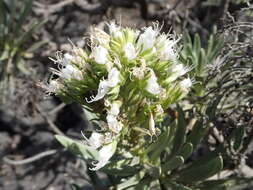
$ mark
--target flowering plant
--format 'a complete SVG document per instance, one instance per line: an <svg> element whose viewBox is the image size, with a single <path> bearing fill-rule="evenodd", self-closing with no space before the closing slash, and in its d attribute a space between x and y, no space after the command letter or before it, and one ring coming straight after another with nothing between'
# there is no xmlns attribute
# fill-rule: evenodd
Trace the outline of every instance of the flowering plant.
<svg viewBox="0 0 253 190"><path fill-rule="evenodd" d="M91 51L85 51L79 48L74 47L72 52L62 55L58 55L56 62L59 66L58 70L53 69L52 72L60 78L50 80L47 91L52 92L66 100L79 102L84 107L97 114L101 120L100 127L101 131L92 133L91 137L87 141L88 145L95 149L102 148L98 151L102 155L98 162L93 169L97 170L104 166L109 160L116 150L117 144L128 149L132 155L137 155L142 153L136 150L136 145L143 147L144 150L147 144L144 135L154 136L158 135L158 129L154 126L163 120L164 111L171 105L186 95L191 85L191 80L185 76L190 69L180 63L177 59L177 54L178 50L176 46L178 39L173 35L159 34L159 29L157 26L145 28L140 35L140 31L127 28L121 28L113 23L109 25L110 35L96 28L91 35Z"/></svg>
<svg viewBox="0 0 253 190"><path fill-rule="evenodd" d="M64 136L55 136L59 141L71 151L77 154L87 162L90 170L99 170L114 176L120 176L113 185L118 189L126 189L132 187L144 189L166 187L166 189L206 189L207 185L199 183L212 176L222 169L223 165L222 157L217 152L213 152L208 155L208 159L204 158L199 161L195 161L186 167L182 166L192 153L205 134L206 129L202 119L193 118L188 120L184 112L179 106L175 107L175 103L177 103L189 93L192 86L192 81L187 74L193 71L186 63L182 64L179 58L180 53L179 40L176 35L170 35L161 33L157 23L140 31L121 27L112 23L108 24L109 34L96 28L91 32L90 43L90 48L85 50L74 46L72 51L65 54L58 53L57 58L54 62L58 64L58 69L52 69L53 74L59 77L55 79L51 79L46 87L48 93L53 93L60 97L66 102L76 102L82 105L87 112L92 113L94 129L89 136L87 132L83 133L85 144L73 140ZM191 135L186 135L190 127Z"/></svg>

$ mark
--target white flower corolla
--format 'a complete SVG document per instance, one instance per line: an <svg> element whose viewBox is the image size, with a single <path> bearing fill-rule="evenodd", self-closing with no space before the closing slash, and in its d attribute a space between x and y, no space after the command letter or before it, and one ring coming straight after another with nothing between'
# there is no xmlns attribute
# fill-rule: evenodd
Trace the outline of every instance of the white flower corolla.
<svg viewBox="0 0 253 190"><path fill-rule="evenodd" d="M110 130L111 131L117 134L121 131L123 126L122 127L122 123L117 120L117 116L115 115L113 115L109 113L106 118L108 126L108 127Z"/></svg>
<svg viewBox="0 0 253 190"><path fill-rule="evenodd" d="M92 133L89 139L87 139L85 135L84 135L82 131L81 132L82 136L84 137L87 143L91 148L96 149L97 149L103 145L105 141L105 136L102 134L95 132Z"/></svg>
<svg viewBox="0 0 253 190"><path fill-rule="evenodd" d="M120 81L120 74L119 70L115 67L111 69L108 75L108 81L107 79L109 87L115 87Z"/></svg>
<svg viewBox="0 0 253 190"><path fill-rule="evenodd" d="M122 36L121 27L116 25L114 22L110 22L112 23L108 24L109 31L112 36L118 38L116 37L121 37Z"/></svg>
<svg viewBox="0 0 253 190"><path fill-rule="evenodd" d="M142 33L139 37L137 44L139 47L143 46L143 50L145 50L153 47L154 43L155 43L156 37L158 33L159 32L155 30L151 27L149 27L145 29L144 33Z"/></svg>
<svg viewBox="0 0 253 190"><path fill-rule="evenodd" d="M170 70L171 74L171 75L167 80L166 78L166 82L172 82L176 80L178 78L186 74L189 70L189 69L182 64L175 64L173 65L172 65Z"/></svg>
<svg viewBox="0 0 253 190"><path fill-rule="evenodd" d="M175 61L177 56L177 55L172 44L170 45L166 45L168 46L164 47L164 49L160 52L159 57L162 61L169 61L167 60ZM173 41L170 42L173 43Z"/></svg>
<svg viewBox="0 0 253 190"><path fill-rule="evenodd" d="M149 119L149 131L151 135L151 136L156 135L155 122L153 116L153 115L151 112Z"/></svg>
<svg viewBox="0 0 253 190"><path fill-rule="evenodd" d="M109 105L110 107L110 109L108 111L107 116L106 118L108 127L110 130L111 131L118 134L121 131L122 127L122 123L117 120L117 116L119 115L120 111L120 107L122 103L121 101L115 101Z"/></svg>
<svg viewBox="0 0 253 190"><path fill-rule="evenodd" d="M190 87L192 86L192 82L190 78L189 78L182 80L179 84L181 88L184 92L188 92Z"/></svg>
<svg viewBox="0 0 253 190"><path fill-rule="evenodd" d="M89 103L100 100L101 99L108 93L109 89L115 87L120 81L120 72L119 72L116 67L112 68L108 75L108 79L106 80L101 80L99 84L98 91L97 95L95 97L93 96L92 95L91 100L85 100Z"/></svg>
<svg viewBox="0 0 253 190"><path fill-rule="evenodd" d="M128 60L134 60L132 59L136 58L136 51L134 45L131 43L127 43L123 48L125 56Z"/></svg>
<svg viewBox="0 0 253 190"><path fill-rule="evenodd" d="M156 42L156 46L159 50L158 57L159 57L161 61L166 61L170 60L171 61L175 61L177 57L177 53L175 49L175 47L176 43L180 40L172 39L168 39L168 35L164 34L163 34L158 37Z"/></svg>
<svg viewBox="0 0 253 190"><path fill-rule="evenodd" d="M71 63L72 60L73 62L74 57L68 53L65 53L62 60L62 65L65 66L66 66Z"/></svg>
<svg viewBox="0 0 253 190"><path fill-rule="evenodd" d="M107 49L101 46L96 46L98 47L94 47L92 51L92 54L91 54L94 59L96 63L101 64L106 64L108 60L108 53Z"/></svg>
<svg viewBox="0 0 253 190"><path fill-rule="evenodd" d="M95 149L96 149L102 146L104 142L104 135L101 134L96 132L93 132L88 140L88 144Z"/></svg>
<svg viewBox="0 0 253 190"><path fill-rule="evenodd" d="M68 79L74 79L81 80L83 76L82 77L82 72L80 70L73 66L69 64L68 64L63 68L62 68L60 72L58 74L61 78Z"/></svg>
<svg viewBox="0 0 253 190"><path fill-rule="evenodd" d="M115 140L110 143L106 145L105 145L99 150L98 161L97 163L93 163L93 165L96 167L90 169L93 170L98 170L103 167L108 163L110 159L114 154L116 150L117 146L117 142Z"/></svg>
<svg viewBox="0 0 253 190"><path fill-rule="evenodd" d="M161 91L161 87L159 85L157 81L157 78L153 70L149 70L152 72L150 72L150 76L147 81L147 84L145 88L148 92L154 95L158 95Z"/></svg>
<svg viewBox="0 0 253 190"><path fill-rule="evenodd" d="M99 84L98 91L97 95L94 97L95 96L91 96L91 100L89 100L86 98L87 103L91 103L97 101L101 99L106 95L109 90L109 88L108 81L104 80L101 80Z"/></svg>

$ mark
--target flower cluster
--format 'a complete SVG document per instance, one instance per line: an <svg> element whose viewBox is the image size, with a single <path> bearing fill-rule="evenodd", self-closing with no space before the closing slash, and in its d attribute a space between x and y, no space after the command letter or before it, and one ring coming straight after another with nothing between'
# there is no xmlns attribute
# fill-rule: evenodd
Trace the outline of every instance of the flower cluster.
<svg viewBox="0 0 253 190"><path fill-rule="evenodd" d="M90 39L91 43L90 49L85 50L74 46L72 51L63 55L58 55L55 61L58 65L58 69L52 69L53 74L57 75L58 79L52 79L47 86L48 92L54 93L67 102L75 101L79 103L89 110L98 115L101 121L101 130L98 132L93 132L89 139L85 137L88 145L99 151L100 158L93 169L96 170L106 165L119 146L123 149L127 147L131 154L139 154L140 151L135 151L136 146L141 146L145 147L145 141L143 136L148 135L152 136L157 134L157 129L156 124L162 121L164 115L164 111L172 104L184 97L188 92L192 84L191 80L186 76L189 68L179 62L178 57L177 39L175 35L161 34L160 30L156 24L152 27L147 27L140 31L121 27L113 23L108 24L109 34L101 30L96 28L92 31Z"/></svg>

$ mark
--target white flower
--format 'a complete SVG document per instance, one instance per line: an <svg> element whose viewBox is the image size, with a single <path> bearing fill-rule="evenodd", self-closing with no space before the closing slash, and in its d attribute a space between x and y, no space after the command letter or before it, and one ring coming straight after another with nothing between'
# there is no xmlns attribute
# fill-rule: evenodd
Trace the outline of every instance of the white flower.
<svg viewBox="0 0 253 190"><path fill-rule="evenodd" d="M71 62L72 60L73 62L74 57L68 53L65 53L63 58L62 61L62 65L65 66L69 65Z"/></svg>
<svg viewBox="0 0 253 190"><path fill-rule="evenodd" d="M111 87L115 87L120 81L120 73L117 68L116 69L115 67L111 69L108 75L108 85Z"/></svg>
<svg viewBox="0 0 253 190"><path fill-rule="evenodd" d="M132 60L132 59L136 58L136 51L134 45L131 43L127 43L123 48L125 55L128 60Z"/></svg>
<svg viewBox="0 0 253 190"><path fill-rule="evenodd" d="M108 57L108 53L107 49L101 46L96 46L98 47L93 48L92 52L92 56L94 59L96 63L101 64L106 64L106 63L108 60L107 55Z"/></svg>
<svg viewBox="0 0 253 190"><path fill-rule="evenodd" d="M160 51L158 55L161 60L164 61L169 61L167 60L175 61L177 56L177 54L175 48L176 43L180 40L179 39L177 40L172 39L168 39L168 36L164 34L163 34L159 36L156 43L158 48L160 49Z"/></svg>
<svg viewBox="0 0 253 190"><path fill-rule="evenodd" d="M108 126L109 129L113 132L117 134L121 131L123 126L122 127L122 123L121 123L117 120L117 116L115 115L113 115L109 113L106 118Z"/></svg>
<svg viewBox="0 0 253 190"><path fill-rule="evenodd" d="M192 86L192 82L190 78L186 78L188 79L185 79L180 82L180 86L183 91L188 92L190 87Z"/></svg>
<svg viewBox="0 0 253 190"><path fill-rule="evenodd" d="M166 82L172 82L176 80L177 78L182 76L186 74L189 70L190 69L186 68L183 64L174 64L176 65L172 65L172 66L171 70L170 70L172 74L171 75L167 80L166 78Z"/></svg>
<svg viewBox="0 0 253 190"><path fill-rule="evenodd" d="M140 48L143 44L143 50L145 50L153 47L154 43L155 43L156 37L158 33L158 31L157 30L153 30L153 28L151 27L149 27L145 29L144 33L142 33L139 37L137 44Z"/></svg>
<svg viewBox="0 0 253 190"><path fill-rule="evenodd" d="M147 84L145 88L148 92L154 95L158 95L161 91L161 87L159 85L157 81L157 77L155 75L154 71L151 70L151 75L147 81Z"/></svg>
<svg viewBox="0 0 253 190"><path fill-rule="evenodd" d="M160 53L159 58L163 61L172 60L170 61L175 61L177 56L173 47L173 45L169 45L165 47Z"/></svg>
<svg viewBox="0 0 253 190"><path fill-rule="evenodd" d="M121 131L122 127L122 123L117 120L117 116L119 115L120 111L121 102L119 101L115 101L111 104L110 105L110 110L108 110L108 113L106 118L108 126L108 127L111 131L115 133L119 133Z"/></svg>
<svg viewBox="0 0 253 190"><path fill-rule="evenodd" d="M112 23L108 24L110 34L117 38L117 37L121 37L122 36L121 27L116 25L113 21Z"/></svg>
<svg viewBox="0 0 253 190"><path fill-rule="evenodd" d="M108 163L110 159L114 154L116 150L117 144L117 142L116 141L112 141L112 142L104 146L99 150L99 154L98 163L94 163L92 164L96 167L92 168L90 169L92 170L98 170L103 167Z"/></svg>
<svg viewBox="0 0 253 190"><path fill-rule="evenodd" d="M82 136L84 137L88 144L90 146L94 149L97 149L102 146L105 140L105 139L104 135L99 133L95 132L92 133L89 139L87 139L85 135L84 135L81 130Z"/></svg>
<svg viewBox="0 0 253 190"><path fill-rule="evenodd" d="M120 79L120 73L115 67L113 68L112 68L108 75L108 79L106 80L101 80L99 84L98 91L97 95L95 97L93 96L92 95L91 100L85 100L89 103L100 100L101 99L108 93L109 89L114 87L119 83Z"/></svg>
<svg viewBox="0 0 253 190"><path fill-rule="evenodd" d="M94 97L95 96L91 96L91 100L88 100L86 97L86 101L89 103L100 100L101 99L106 95L109 90L109 88L108 81L104 80L101 80L99 84L98 91L97 95Z"/></svg>
<svg viewBox="0 0 253 190"><path fill-rule="evenodd" d="M61 77L65 79L74 79L72 78L79 80L83 79L82 78L82 72L80 70L73 66L69 64L68 64L63 68L62 68L60 72L57 74Z"/></svg>

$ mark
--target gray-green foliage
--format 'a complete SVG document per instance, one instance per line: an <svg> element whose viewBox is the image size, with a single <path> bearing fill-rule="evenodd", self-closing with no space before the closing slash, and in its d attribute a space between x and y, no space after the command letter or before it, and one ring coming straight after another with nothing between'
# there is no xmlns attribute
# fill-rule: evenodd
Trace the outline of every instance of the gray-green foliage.
<svg viewBox="0 0 253 190"><path fill-rule="evenodd" d="M32 8L33 0L17 1L19 0L0 0L0 98L2 99L7 92L5 92L13 87L11 81L15 75L24 74L29 74L29 72L25 65L25 61L24 58L29 56L28 55L46 42L43 41L39 42L28 45L34 33L44 22L39 21L35 21L31 23L27 23L29 19L27 19L31 12Z"/></svg>

